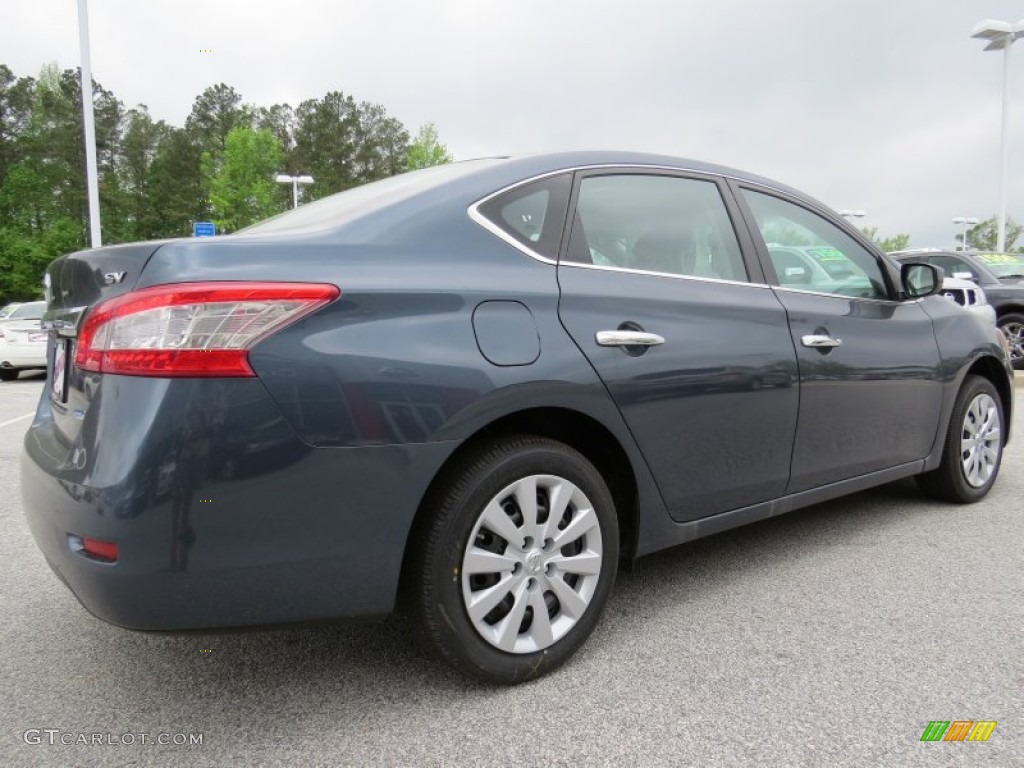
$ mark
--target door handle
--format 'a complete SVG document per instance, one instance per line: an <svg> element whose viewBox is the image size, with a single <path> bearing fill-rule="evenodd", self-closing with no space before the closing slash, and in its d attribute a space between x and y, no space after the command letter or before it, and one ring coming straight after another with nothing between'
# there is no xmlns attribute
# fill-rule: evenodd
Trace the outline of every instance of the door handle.
<svg viewBox="0 0 1024 768"><path fill-rule="evenodd" d="M596 341L598 345L607 347L616 346L642 346L647 347L660 345L665 342L665 338L657 334L630 330L616 330L612 331L601 331L596 333Z"/></svg>
<svg viewBox="0 0 1024 768"><path fill-rule="evenodd" d="M834 338L826 334L810 334L801 336L801 344L806 347L821 349L838 347L842 345L842 339Z"/></svg>

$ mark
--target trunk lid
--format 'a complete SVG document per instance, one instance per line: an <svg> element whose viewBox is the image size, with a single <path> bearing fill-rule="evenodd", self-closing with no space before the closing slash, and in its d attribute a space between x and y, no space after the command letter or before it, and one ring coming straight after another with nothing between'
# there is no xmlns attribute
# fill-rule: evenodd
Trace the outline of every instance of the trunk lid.
<svg viewBox="0 0 1024 768"><path fill-rule="evenodd" d="M101 247L69 254L52 261L43 277L47 306L41 326L50 334L47 383L36 420L50 421L53 429L47 431L56 443L50 447L56 455L68 451L78 438L81 427L91 403L100 396L99 377L75 370L73 366L76 339L86 312L98 302L129 292L135 287L147 262L167 240Z"/></svg>
<svg viewBox="0 0 1024 768"><path fill-rule="evenodd" d="M78 328L77 322L88 308L103 299L111 298L130 291L137 283L146 263L156 250L167 241L159 241L110 246L72 253L54 260L47 269L43 279L46 293L47 309L44 319L45 326L59 331L62 336L76 336Z"/></svg>

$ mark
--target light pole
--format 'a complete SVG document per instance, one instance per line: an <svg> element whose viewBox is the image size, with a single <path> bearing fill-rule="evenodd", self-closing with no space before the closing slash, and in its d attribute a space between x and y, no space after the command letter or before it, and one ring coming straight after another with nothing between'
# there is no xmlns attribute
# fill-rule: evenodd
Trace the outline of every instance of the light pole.
<svg viewBox="0 0 1024 768"><path fill-rule="evenodd" d="M88 204L90 223L90 237L91 247L96 248L102 246L100 215L93 102L93 83L92 78L88 23L87 0L78 0L78 6L81 58L81 74L80 85L82 104L86 161Z"/></svg>
<svg viewBox="0 0 1024 768"><path fill-rule="evenodd" d="M314 182L313 176L307 175L295 175L279 174L275 176L275 181L279 183L288 183L292 184L293 190L293 208L298 208L298 189L299 185L307 185Z"/></svg>
<svg viewBox="0 0 1024 768"><path fill-rule="evenodd" d="M961 224L963 225L961 250L966 251L968 250L967 243L967 229L968 225L976 225L979 223L979 219L972 217L957 217L952 219L953 224Z"/></svg>
<svg viewBox="0 0 1024 768"><path fill-rule="evenodd" d="M990 41L984 50L989 51L1004 50L1001 145L1000 194L997 230L997 251L1001 252L1005 251L1005 233L1007 198L1008 148L1008 122L1009 66L1011 48L1014 41L1024 35L1024 18L1015 23L988 19L979 23L971 32L971 37Z"/></svg>

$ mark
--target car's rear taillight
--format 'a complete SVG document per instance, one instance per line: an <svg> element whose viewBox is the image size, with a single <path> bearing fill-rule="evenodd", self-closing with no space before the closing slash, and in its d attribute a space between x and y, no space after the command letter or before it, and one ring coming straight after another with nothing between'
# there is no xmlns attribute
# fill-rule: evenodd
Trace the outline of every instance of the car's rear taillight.
<svg viewBox="0 0 1024 768"><path fill-rule="evenodd" d="M81 369L94 372L161 377L250 377L255 375L248 363L247 352L254 344L336 298L340 293L337 286L326 284L249 282L206 282L153 286L99 303L89 311L79 334L74 363Z"/></svg>

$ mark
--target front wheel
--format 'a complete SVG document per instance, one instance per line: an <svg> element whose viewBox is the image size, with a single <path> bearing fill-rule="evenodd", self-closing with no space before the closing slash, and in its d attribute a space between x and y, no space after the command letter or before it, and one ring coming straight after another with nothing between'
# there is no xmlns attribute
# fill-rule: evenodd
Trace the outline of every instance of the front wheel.
<svg viewBox="0 0 1024 768"><path fill-rule="evenodd" d="M918 476L918 483L927 493L939 499L959 503L976 502L986 495L994 483L999 471L1004 441L1002 404L998 393L990 380L972 374L966 378L955 403L942 454L942 462L937 469Z"/></svg>
<svg viewBox="0 0 1024 768"><path fill-rule="evenodd" d="M561 443L538 436L504 438L481 446L458 463L431 504L411 570L412 610L428 649L458 669L486 681L507 684L534 679L560 666L583 644L595 626L612 587L618 566L618 527L613 500L599 473L580 453Z"/></svg>
<svg viewBox="0 0 1024 768"><path fill-rule="evenodd" d="M1010 313L1000 317L997 322L997 326L1007 340L1010 351L1011 362L1015 369L1024 369L1024 314Z"/></svg>

